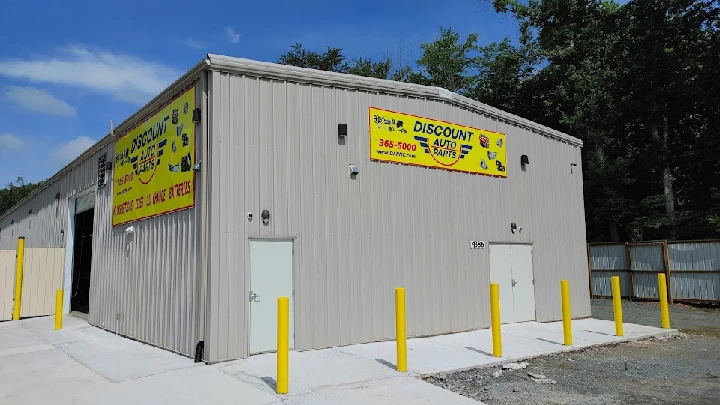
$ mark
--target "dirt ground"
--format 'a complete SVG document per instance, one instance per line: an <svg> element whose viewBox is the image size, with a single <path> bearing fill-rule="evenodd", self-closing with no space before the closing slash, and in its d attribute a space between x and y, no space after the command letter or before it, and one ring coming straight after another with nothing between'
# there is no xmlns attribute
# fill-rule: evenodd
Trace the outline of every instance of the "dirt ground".
<svg viewBox="0 0 720 405"><path fill-rule="evenodd" d="M430 377L425 380L444 388L489 404L578 404L582 405L609 404L720 404L720 309L699 309L687 306L676 305L671 308L671 325L684 332L680 337L656 339L605 346L529 360L527 368L519 370L503 370L499 377L494 376L502 367L477 369L436 377ZM656 303L641 303L623 301L624 322L659 326L659 310ZM611 300L593 300L593 318L612 319ZM528 373L535 373L535 378L546 377L545 382L536 382Z"/></svg>

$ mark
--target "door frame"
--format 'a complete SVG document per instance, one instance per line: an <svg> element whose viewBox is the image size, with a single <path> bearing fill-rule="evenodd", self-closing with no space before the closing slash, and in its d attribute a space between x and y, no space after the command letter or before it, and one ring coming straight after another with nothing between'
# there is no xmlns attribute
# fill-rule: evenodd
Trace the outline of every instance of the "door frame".
<svg viewBox="0 0 720 405"><path fill-rule="evenodd" d="M80 197L96 191L93 185L66 198L67 204L67 213L66 217L67 225L65 231L65 252L64 275L64 280L63 287L64 291L63 298L63 314L68 314L71 308L70 307L72 291L72 282L74 259L74 247L76 204L76 200ZM95 205L97 205L97 194L96 199Z"/></svg>
<svg viewBox="0 0 720 405"><path fill-rule="evenodd" d="M298 267L296 252L296 244L297 236L286 236L282 237L264 236L248 237L247 242L246 258L247 262L247 291L244 292L247 305L247 311L246 338L247 344L246 351L250 356L252 314L251 309L251 305L248 299L252 286L252 269L250 263L250 241L271 242L292 242L292 281L292 295L290 298L292 301L291 309L292 313L291 315L293 320L292 327L289 332L293 342L291 350L295 350L297 343L295 331L297 323L297 316L296 280L296 270Z"/></svg>
<svg viewBox="0 0 720 405"><path fill-rule="evenodd" d="M491 245L512 245L531 246L531 260L532 270L533 284L535 315L535 319L530 321L512 322L513 323L537 322L537 284L535 281L535 261L534 246L534 242L520 242L494 241L488 241L488 262L488 271L487 276L490 281L491 268L490 270L490 249Z"/></svg>

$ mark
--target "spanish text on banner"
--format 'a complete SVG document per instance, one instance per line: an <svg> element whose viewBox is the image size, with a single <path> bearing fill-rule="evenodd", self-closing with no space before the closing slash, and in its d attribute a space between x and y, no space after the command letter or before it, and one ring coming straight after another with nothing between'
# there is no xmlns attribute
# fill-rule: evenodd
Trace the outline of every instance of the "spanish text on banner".
<svg viewBox="0 0 720 405"><path fill-rule="evenodd" d="M113 192L112 224L117 225L193 207L195 191L193 164L195 164L195 133L192 115L195 105L195 88L193 87L182 94L159 112L146 120L117 141L115 150Z"/></svg>

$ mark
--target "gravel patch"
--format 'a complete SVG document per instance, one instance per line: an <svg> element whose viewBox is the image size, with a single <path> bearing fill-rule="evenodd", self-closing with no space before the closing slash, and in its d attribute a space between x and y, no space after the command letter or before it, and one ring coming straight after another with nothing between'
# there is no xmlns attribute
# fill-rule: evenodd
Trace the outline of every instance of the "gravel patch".
<svg viewBox="0 0 720 405"><path fill-rule="evenodd" d="M490 405L499 404L577 404L581 405L610 404L720 404L720 338L714 337L714 333L720 333L720 311L673 306L671 317L672 327L704 332L666 338L645 340L591 348L576 352L558 354L529 360L526 368L508 368L498 367L476 369L439 376L427 377L425 381ZM628 322L653 325L659 324L659 310L656 303L624 303L624 319ZM603 319L601 312L609 309L612 320L612 309L610 300L595 300L593 304L593 316Z"/></svg>

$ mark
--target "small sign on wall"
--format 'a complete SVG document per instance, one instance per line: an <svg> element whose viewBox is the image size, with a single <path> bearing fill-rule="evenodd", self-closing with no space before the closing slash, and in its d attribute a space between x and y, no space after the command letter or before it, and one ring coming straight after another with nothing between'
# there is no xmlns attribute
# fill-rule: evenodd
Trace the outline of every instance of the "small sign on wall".
<svg viewBox="0 0 720 405"><path fill-rule="evenodd" d="M473 249L485 249L486 245L486 242L484 241L480 241L472 240L474 241L470 241L470 248Z"/></svg>

